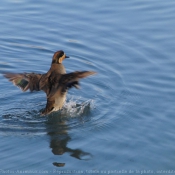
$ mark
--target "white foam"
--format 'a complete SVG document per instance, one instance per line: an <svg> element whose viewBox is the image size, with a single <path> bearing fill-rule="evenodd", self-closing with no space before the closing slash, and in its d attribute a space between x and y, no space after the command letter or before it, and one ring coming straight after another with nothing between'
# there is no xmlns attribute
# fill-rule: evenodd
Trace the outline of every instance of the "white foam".
<svg viewBox="0 0 175 175"><path fill-rule="evenodd" d="M61 109L61 114L64 115L66 115L68 117L75 117L80 116L89 112L94 106L94 101L92 100L84 100L80 97L76 98L72 96L70 97L72 98L67 99L64 105L62 111Z"/></svg>

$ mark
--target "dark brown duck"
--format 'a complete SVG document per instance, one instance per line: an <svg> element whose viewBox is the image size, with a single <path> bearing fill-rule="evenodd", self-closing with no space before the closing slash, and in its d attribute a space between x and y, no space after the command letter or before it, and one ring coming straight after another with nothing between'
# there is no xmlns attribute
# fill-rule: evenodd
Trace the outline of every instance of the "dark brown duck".
<svg viewBox="0 0 175 175"><path fill-rule="evenodd" d="M66 95L68 90L72 87L79 88L79 79L95 74L95 72L91 71L78 71L66 74L66 71L62 63L62 61L66 58L68 58L65 53L61 50L56 52L55 52L53 56L51 66L48 72L44 74L28 73L21 73L17 74L13 73L5 73L4 76L15 85L19 87L24 92L28 90L33 91L38 91L42 90L46 93L47 97L47 103L45 108L42 113L42 115L45 115L50 113L54 111L60 110L63 106L66 99Z"/></svg>

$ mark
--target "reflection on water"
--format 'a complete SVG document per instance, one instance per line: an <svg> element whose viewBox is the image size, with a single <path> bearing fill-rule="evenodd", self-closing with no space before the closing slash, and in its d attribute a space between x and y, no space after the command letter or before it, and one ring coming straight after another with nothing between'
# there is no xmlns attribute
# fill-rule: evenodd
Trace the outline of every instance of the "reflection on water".
<svg viewBox="0 0 175 175"><path fill-rule="evenodd" d="M76 119L75 115L80 115L80 110L81 112L81 117L82 117L89 112L90 108L90 104L89 102L85 102L81 104L76 104L76 102L70 101L65 105L69 108L65 108L59 112L54 113L49 116L49 119L47 123L47 133L50 137L50 147L52 150L52 154L60 156L66 153L70 154L70 156L80 160L90 160L92 157L93 156L89 153L77 148L78 149L73 149L67 146L69 141L71 140L71 138L69 134L69 128L75 126L71 126L74 122L71 124L69 123L67 119L69 118L70 120L70 116L74 116L75 118ZM65 166L66 163L64 162L53 162L53 165L59 167ZM77 113L75 112L79 111L79 113ZM77 119L76 122L77 124Z"/></svg>

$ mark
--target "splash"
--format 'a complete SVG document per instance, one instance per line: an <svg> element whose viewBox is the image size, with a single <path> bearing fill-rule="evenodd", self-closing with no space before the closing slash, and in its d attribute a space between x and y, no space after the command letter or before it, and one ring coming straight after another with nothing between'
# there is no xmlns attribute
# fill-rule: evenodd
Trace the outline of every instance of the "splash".
<svg viewBox="0 0 175 175"><path fill-rule="evenodd" d="M79 98L71 97L71 98L67 100L63 107L63 109L59 112L61 112L61 116L71 117L74 118L72 117L77 117L85 115L87 115L91 112L89 111L94 108L94 100L90 99L91 100L83 100L80 96Z"/></svg>

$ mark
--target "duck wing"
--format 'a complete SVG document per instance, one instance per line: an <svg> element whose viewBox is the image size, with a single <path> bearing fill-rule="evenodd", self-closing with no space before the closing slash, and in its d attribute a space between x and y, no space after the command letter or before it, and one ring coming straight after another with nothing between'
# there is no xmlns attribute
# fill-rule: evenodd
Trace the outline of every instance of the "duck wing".
<svg viewBox="0 0 175 175"><path fill-rule="evenodd" d="M42 75L39 81L39 86L40 90L43 90L46 94L47 95L50 93L51 89L52 86L50 85L52 85L50 81L50 75L51 75L50 71L45 74L42 74Z"/></svg>
<svg viewBox="0 0 175 175"><path fill-rule="evenodd" d="M78 90L79 86L79 80L82 78L86 78L88 76L96 74L96 72L92 71L78 71L74 72L62 75L62 76L59 83L64 85L63 90L64 91L69 89L73 87L77 88Z"/></svg>
<svg viewBox="0 0 175 175"><path fill-rule="evenodd" d="M40 90L39 86L39 82L42 75L43 74L27 73L21 73L17 74L13 73L5 73L4 76L6 78L10 81L16 86L20 88L21 90L25 92L26 91L29 89L31 92L35 90L38 91Z"/></svg>

